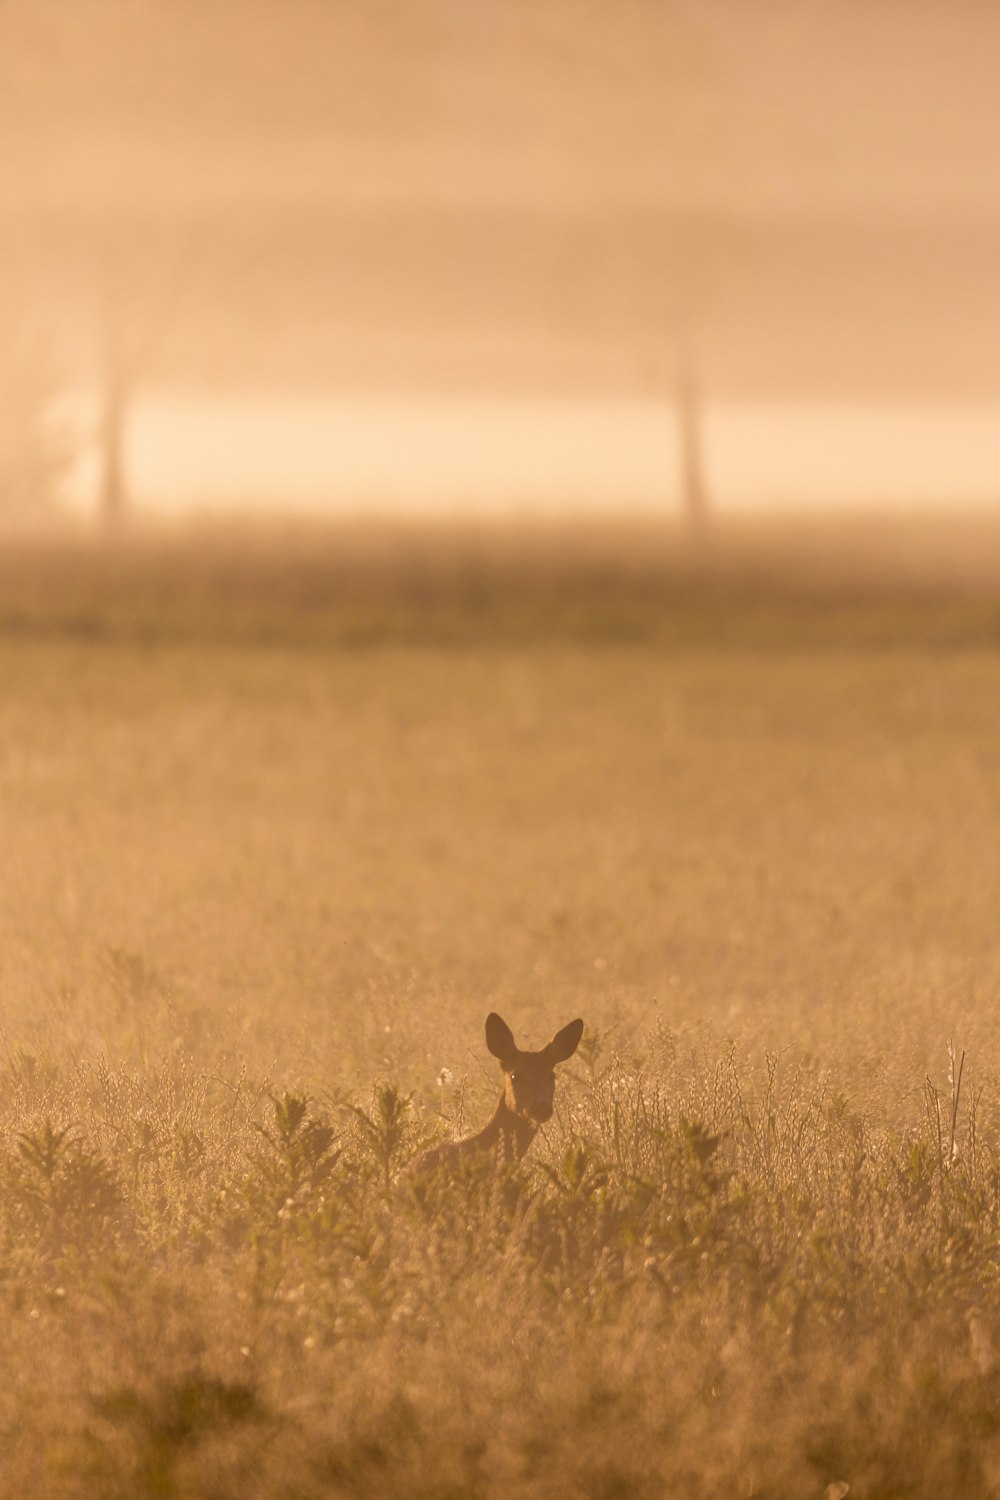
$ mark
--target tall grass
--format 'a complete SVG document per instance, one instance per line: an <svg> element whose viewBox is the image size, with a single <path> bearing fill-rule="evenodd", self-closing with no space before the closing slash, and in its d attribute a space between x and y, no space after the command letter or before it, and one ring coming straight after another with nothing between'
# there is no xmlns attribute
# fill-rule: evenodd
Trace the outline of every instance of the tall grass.
<svg viewBox="0 0 1000 1500"><path fill-rule="evenodd" d="M486 1164L426 1182L406 1176L406 1163L442 1125L387 1083L361 1096L311 1099L239 1075L224 1080L174 1064L112 1071L100 1056L47 1062L11 1057L1 1071L0 1219L5 1493L81 1496L358 1495L824 1495L992 1495L1000 1461L1000 1161L996 1133L982 1129L975 1089L923 1090L909 1129L891 1126L871 1102L834 1093L817 1065L717 1053L661 1029L647 1038L641 1071L612 1052L566 1068L557 1118L527 1162L498 1175Z"/></svg>
<svg viewBox="0 0 1000 1500"><path fill-rule="evenodd" d="M880 583L878 538L804 552L780 537L724 539L706 561L627 529L613 536L448 536L406 542L366 530L286 542L29 546L0 558L0 1359L0 1495L72 1497L572 1496L985 1497L1000 1489L1000 855L993 832L1000 788L996 561L965 543L938 567L926 541L909 539ZM500 1083L480 1029L497 1007L531 1046L575 1014L588 1030L557 1084L556 1114L518 1168L415 1182L406 1164L428 1144L484 1123Z"/></svg>

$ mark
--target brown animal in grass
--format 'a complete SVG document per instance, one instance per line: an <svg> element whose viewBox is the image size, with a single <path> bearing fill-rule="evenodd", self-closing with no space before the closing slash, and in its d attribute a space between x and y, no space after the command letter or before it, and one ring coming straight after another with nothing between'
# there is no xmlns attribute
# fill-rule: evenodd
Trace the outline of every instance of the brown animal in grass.
<svg viewBox="0 0 1000 1500"><path fill-rule="evenodd" d="M530 1148L538 1128L552 1117L555 1083L554 1067L574 1055L582 1036L584 1023L578 1018L559 1030L548 1044L538 1051L522 1051L517 1047L511 1030L498 1014L491 1012L486 1019L486 1044L491 1054L499 1060L503 1073L503 1089L491 1120L478 1133L458 1141L444 1143L425 1152L413 1164L412 1170L422 1175L445 1165L454 1166L481 1155L493 1154L498 1161L510 1162L520 1160Z"/></svg>

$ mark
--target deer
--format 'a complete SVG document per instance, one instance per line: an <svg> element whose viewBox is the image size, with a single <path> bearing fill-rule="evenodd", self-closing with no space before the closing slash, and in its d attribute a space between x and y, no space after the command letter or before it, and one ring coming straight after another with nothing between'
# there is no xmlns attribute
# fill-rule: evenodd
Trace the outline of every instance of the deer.
<svg viewBox="0 0 1000 1500"><path fill-rule="evenodd" d="M425 1152L414 1161L410 1170L415 1174L423 1176L445 1166L456 1167L470 1159L491 1154L498 1164L520 1161L530 1148L540 1126L552 1117L555 1083L555 1066L566 1061L576 1052L584 1030L583 1020L576 1019L560 1029L546 1046L537 1051L523 1051L517 1047L511 1029L496 1012L490 1012L485 1023L486 1044L489 1051L499 1062L503 1072L503 1088L493 1117L479 1132L461 1140L445 1142Z"/></svg>

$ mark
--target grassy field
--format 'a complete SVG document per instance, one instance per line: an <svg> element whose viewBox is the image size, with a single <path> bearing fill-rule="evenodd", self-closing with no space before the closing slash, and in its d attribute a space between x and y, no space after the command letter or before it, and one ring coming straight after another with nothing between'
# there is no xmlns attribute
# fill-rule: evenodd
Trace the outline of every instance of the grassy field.
<svg viewBox="0 0 1000 1500"><path fill-rule="evenodd" d="M98 549L84 540L7 544L0 555L0 1355L0 1494L68 1497L561 1496L983 1497L1000 1488L1000 535L966 526L738 532L699 556L650 528L488 532L177 533ZM578 1014L588 1027L578 1056L560 1071L555 1113L523 1167L417 1189L402 1169L425 1144L483 1123L500 1085L482 1030L492 1008L535 1046Z"/></svg>

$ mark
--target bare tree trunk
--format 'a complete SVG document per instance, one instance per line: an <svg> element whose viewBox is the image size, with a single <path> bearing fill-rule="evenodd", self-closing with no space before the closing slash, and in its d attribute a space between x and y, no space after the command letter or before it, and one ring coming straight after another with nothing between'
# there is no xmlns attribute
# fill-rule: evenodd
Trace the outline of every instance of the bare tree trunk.
<svg viewBox="0 0 1000 1500"><path fill-rule="evenodd" d="M137 390L151 356L165 335L189 274L194 244L158 243L139 240L127 222L109 226L100 273L101 283L100 327L101 407L97 437L100 465L98 513L105 531L112 533L128 523L132 502L126 463L127 425Z"/></svg>
<svg viewBox="0 0 1000 1500"><path fill-rule="evenodd" d="M111 241L103 271L99 364L101 383L97 439L99 455L98 519L107 534L120 530L127 517L128 499L124 457L125 426L132 379L126 355L126 310L123 305L124 258L120 246Z"/></svg>
<svg viewBox="0 0 1000 1500"><path fill-rule="evenodd" d="M687 530L693 539L700 542L707 537L710 526L710 499L706 482L701 394L696 365L691 347L685 345L678 352L676 402L678 435L680 499Z"/></svg>
<svg viewBox="0 0 1000 1500"><path fill-rule="evenodd" d="M116 375L108 370L103 398L104 405L100 424L100 479L99 508L102 525L109 532L119 530L127 517L128 497L124 461L124 441L126 402L126 394Z"/></svg>

